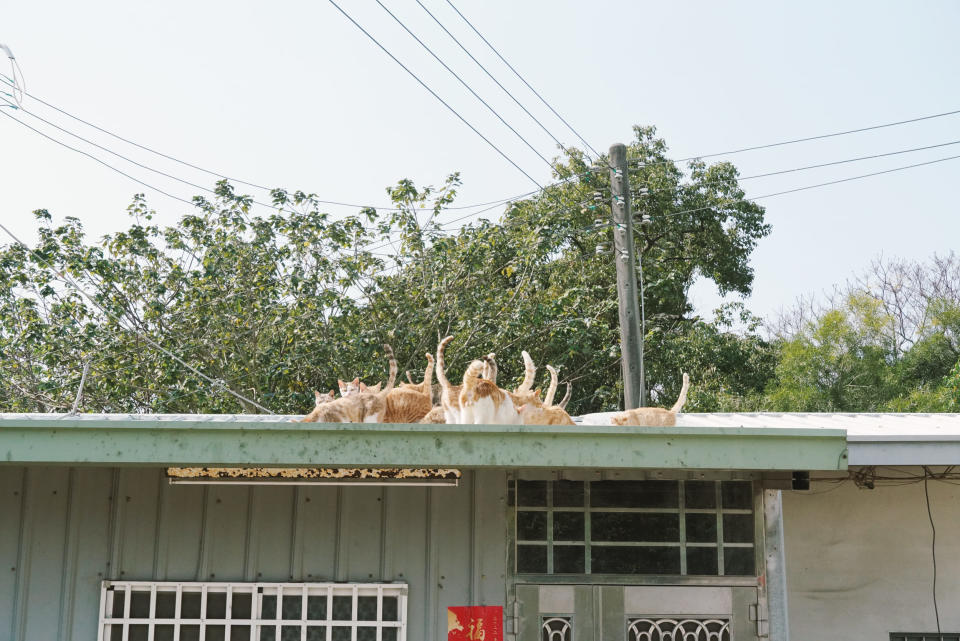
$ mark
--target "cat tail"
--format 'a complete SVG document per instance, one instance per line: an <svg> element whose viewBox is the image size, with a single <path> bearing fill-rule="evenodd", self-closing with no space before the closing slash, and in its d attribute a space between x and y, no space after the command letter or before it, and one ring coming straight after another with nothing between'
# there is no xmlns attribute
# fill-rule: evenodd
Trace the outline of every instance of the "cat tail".
<svg viewBox="0 0 960 641"><path fill-rule="evenodd" d="M572 385L569 381L566 384L566 392L563 398L558 405L560 408L565 409L571 397L572 389Z"/></svg>
<svg viewBox="0 0 960 641"><path fill-rule="evenodd" d="M532 388L534 383L536 371L536 367L527 351L522 351L522 355L525 367L525 376L520 386L516 389L516 393L529 392Z"/></svg>
<svg viewBox="0 0 960 641"><path fill-rule="evenodd" d="M495 384L497 379L498 371L496 360L496 354L491 352L487 355L485 360L487 361L484 366L482 377L487 380Z"/></svg>
<svg viewBox="0 0 960 641"><path fill-rule="evenodd" d="M436 355L436 373L438 381L444 390L449 389L451 385L445 374L446 367L444 357L444 352L448 344L454 339L452 335L444 338L438 345Z"/></svg>
<svg viewBox="0 0 960 641"><path fill-rule="evenodd" d="M392 347L388 344L383 344L385 354L389 360L389 377L386 385L383 389L381 393L389 392L394 386L397 376L398 370L398 366Z"/></svg>
<svg viewBox="0 0 960 641"><path fill-rule="evenodd" d="M476 360L471 362L464 375L460 398L461 407L472 402L474 399L479 380L485 364L484 360Z"/></svg>
<svg viewBox="0 0 960 641"><path fill-rule="evenodd" d="M423 381L421 385L421 390L423 394L430 395L432 396L432 384L434 365L434 358L430 353L426 353L425 356L427 363L425 368Z"/></svg>
<svg viewBox="0 0 960 641"><path fill-rule="evenodd" d="M673 407L670 410L675 414L680 412L685 404L687 399L687 395L689 387L689 378L687 373L683 373L682 377L683 381L681 390L677 400Z"/></svg>
<svg viewBox="0 0 960 641"><path fill-rule="evenodd" d="M544 399L543 406L552 406L558 385L558 376L557 371L552 365L546 365L547 368L550 374L551 380Z"/></svg>

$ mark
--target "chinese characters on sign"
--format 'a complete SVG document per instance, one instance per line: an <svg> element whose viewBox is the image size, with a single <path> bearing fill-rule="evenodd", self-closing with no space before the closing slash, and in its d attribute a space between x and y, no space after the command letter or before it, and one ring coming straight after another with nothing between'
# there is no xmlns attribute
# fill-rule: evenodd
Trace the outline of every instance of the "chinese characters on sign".
<svg viewBox="0 0 960 641"><path fill-rule="evenodd" d="M448 607L448 641L503 641L503 617L502 606L463 606L463 607Z"/></svg>

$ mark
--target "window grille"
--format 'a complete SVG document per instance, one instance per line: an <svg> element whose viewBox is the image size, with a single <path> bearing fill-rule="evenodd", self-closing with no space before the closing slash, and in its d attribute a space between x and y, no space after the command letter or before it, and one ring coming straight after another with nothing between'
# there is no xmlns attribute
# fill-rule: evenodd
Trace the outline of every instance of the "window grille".
<svg viewBox="0 0 960 641"><path fill-rule="evenodd" d="M511 503L515 508L515 570L517 574L751 576L755 573L755 535L756 527L753 485L750 481L517 481L510 487Z"/></svg>
<svg viewBox="0 0 960 641"><path fill-rule="evenodd" d="M633 618L628 621L627 628L627 641L731 641L729 621L721 619L694 619L690 618L680 619L658 618Z"/></svg>
<svg viewBox="0 0 960 641"><path fill-rule="evenodd" d="M407 584L279 583L136 582L104 581L101 589L99 641L406 641Z"/></svg>
<svg viewBox="0 0 960 641"><path fill-rule="evenodd" d="M561 617L555 616L542 618L541 633L541 641L573 641L572 617L568 616Z"/></svg>
<svg viewBox="0 0 960 641"><path fill-rule="evenodd" d="M920 633L918 632L896 632L889 635L890 641L960 641L960 633L943 633L939 634L935 632Z"/></svg>

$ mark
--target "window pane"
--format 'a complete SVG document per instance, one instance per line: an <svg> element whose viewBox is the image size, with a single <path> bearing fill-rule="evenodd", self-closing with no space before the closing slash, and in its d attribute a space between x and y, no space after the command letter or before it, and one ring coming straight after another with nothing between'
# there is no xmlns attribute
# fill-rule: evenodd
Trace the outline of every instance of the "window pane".
<svg viewBox="0 0 960 641"><path fill-rule="evenodd" d="M205 629L205 641L224 641L226 637L226 629L224 625L207 625Z"/></svg>
<svg viewBox="0 0 960 641"><path fill-rule="evenodd" d="M326 628L322 626L316 626L312 627L307 627L307 641L326 641Z"/></svg>
<svg viewBox="0 0 960 641"><path fill-rule="evenodd" d="M377 597L373 596L358 596L358 607L357 620L362 621L377 621Z"/></svg>
<svg viewBox="0 0 960 641"><path fill-rule="evenodd" d="M714 481L684 481L685 495L685 507L692 509L716 509L716 486Z"/></svg>
<svg viewBox="0 0 960 641"><path fill-rule="evenodd" d="M281 626L281 641L300 641L301 637L301 628L298 626Z"/></svg>
<svg viewBox="0 0 960 641"><path fill-rule="evenodd" d="M240 593L234 592L232 595L231 619L251 619L252 593Z"/></svg>
<svg viewBox="0 0 960 641"><path fill-rule="evenodd" d="M261 610L260 619L272 620L277 618L277 609L276 605L277 599L277 595L262 595L261 600L262 605Z"/></svg>
<svg viewBox="0 0 960 641"><path fill-rule="evenodd" d="M307 605L307 620L325 620L327 617L327 596L308 596Z"/></svg>
<svg viewBox="0 0 960 641"><path fill-rule="evenodd" d="M181 596L181 619L201 619L201 602L202 596L200 592L183 592Z"/></svg>
<svg viewBox="0 0 960 641"><path fill-rule="evenodd" d="M284 594L282 600L282 619L289 620L296 620L301 619L302 605L302 594Z"/></svg>
<svg viewBox="0 0 960 641"><path fill-rule="evenodd" d="M333 596L333 619L339 621L349 621L353 619L352 602L352 597L346 596Z"/></svg>
<svg viewBox="0 0 960 641"><path fill-rule="evenodd" d="M591 483L590 489L591 495L590 501L592 507L639 507L654 508L658 507L677 508L679 504L679 483L675 481L600 481Z"/></svg>
<svg viewBox="0 0 960 641"><path fill-rule="evenodd" d="M174 641L174 625L156 625L154 631L154 641Z"/></svg>
<svg viewBox="0 0 960 641"><path fill-rule="evenodd" d="M694 514L686 514L686 540L689 542L717 542L717 518L716 514L692 513Z"/></svg>
<svg viewBox="0 0 960 641"><path fill-rule="evenodd" d="M158 591L156 595L156 601L155 614L156 618L166 618L171 619L175 617L176 594L174 592Z"/></svg>
<svg viewBox="0 0 960 641"><path fill-rule="evenodd" d="M113 596L111 614L112 618L124 618L124 606L126 595L124 590L113 590Z"/></svg>
<svg viewBox="0 0 960 641"><path fill-rule="evenodd" d="M726 481L722 483L722 507L725 509L750 509L753 507L752 484L748 481Z"/></svg>
<svg viewBox="0 0 960 641"><path fill-rule="evenodd" d="M581 574L585 572L585 550L584 546L557 545L553 548L554 558L554 573L561 574Z"/></svg>
<svg viewBox="0 0 960 641"><path fill-rule="evenodd" d="M724 574L734 576L750 576L754 574L754 548L736 548L724 547Z"/></svg>
<svg viewBox="0 0 960 641"><path fill-rule="evenodd" d="M554 524L554 541L584 541L584 514L579 512L556 512L553 514Z"/></svg>
<svg viewBox="0 0 960 641"><path fill-rule="evenodd" d="M128 641L148 641L148 632L149 626L145 624L131 624L128 629Z"/></svg>
<svg viewBox="0 0 960 641"><path fill-rule="evenodd" d="M553 483L553 505L556 507L584 507L584 483L577 481L558 481Z"/></svg>
<svg viewBox="0 0 960 641"><path fill-rule="evenodd" d="M718 574L718 553L716 548L696 548L687 548L687 575L708 575L713 576Z"/></svg>
<svg viewBox="0 0 960 641"><path fill-rule="evenodd" d="M724 542L749 543L753 542L754 528L754 519L752 514L723 514Z"/></svg>
<svg viewBox="0 0 960 641"><path fill-rule="evenodd" d="M591 512L591 537L593 541L640 542L662 542L679 540L679 514L623 513L605 513Z"/></svg>
<svg viewBox="0 0 960 641"><path fill-rule="evenodd" d="M332 637L333 641L351 641L351 631L349 627L334 627L332 631Z"/></svg>
<svg viewBox="0 0 960 641"><path fill-rule="evenodd" d="M547 537L547 531L546 527L547 519L547 512L524 512L522 511L517 513L517 536L518 540L530 540L545 541Z"/></svg>
<svg viewBox="0 0 960 641"><path fill-rule="evenodd" d="M383 606L382 621L399 621L398 614L398 599L395 597L383 597Z"/></svg>
<svg viewBox="0 0 960 641"><path fill-rule="evenodd" d="M231 626L231 641L251 641L251 627L242 625L238 626Z"/></svg>
<svg viewBox="0 0 960 641"><path fill-rule="evenodd" d="M140 591L131 591L131 597L130 618L150 618L150 592Z"/></svg>
<svg viewBox="0 0 960 641"><path fill-rule="evenodd" d="M395 628L384 628L382 631L382 641L398 641L398 630Z"/></svg>
<svg viewBox="0 0 960 641"><path fill-rule="evenodd" d="M206 619L226 619L226 592L212 592L208 591L207 598Z"/></svg>
<svg viewBox="0 0 960 641"><path fill-rule="evenodd" d="M518 573L536 573L543 574L547 572L547 550L546 546L539 546L517 545L517 569Z"/></svg>
<svg viewBox="0 0 960 641"><path fill-rule="evenodd" d="M518 501L518 506L525 507L546 507L546 481L517 481Z"/></svg>
<svg viewBox="0 0 960 641"><path fill-rule="evenodd" d="M592 572L596 574L680 574L680 547L617 547L593 546L591 552Z"/></svg>
<svg viewBox="0 0 960 641"><path fill-rule="evenodd" d="M359 627L357 633L357 641L376 641L376 628L366 627Z"/></svg>
<svg viewBox="0 0 960 641"><path fill-rule="evenodd" d="M200 625L180 625L180 641L200 641ZM264 641L266 641L266 637L264 637Z"/></svg>

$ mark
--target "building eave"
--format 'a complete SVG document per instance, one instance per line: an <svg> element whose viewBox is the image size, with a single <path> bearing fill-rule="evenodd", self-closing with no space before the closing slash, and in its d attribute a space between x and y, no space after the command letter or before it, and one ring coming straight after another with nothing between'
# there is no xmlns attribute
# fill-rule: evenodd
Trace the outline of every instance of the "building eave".
<svg viewBox="0 0 960 641"><path fill-rule="evenodd" d="M839 429L736 427L633 427L581 425L573 427L482 425L351 424L293 423L287 417L131 415L0 415L0 462L10 464L141 466L336 466L506 468L596 469L807 470L846 470L846 431Z"/></svg>

